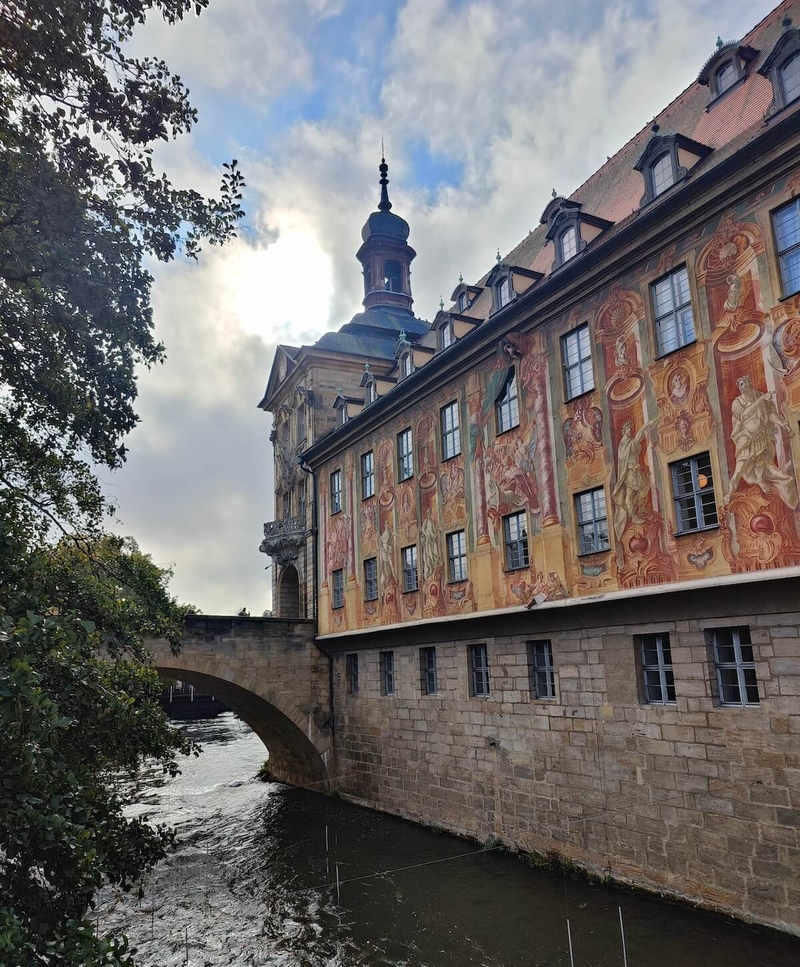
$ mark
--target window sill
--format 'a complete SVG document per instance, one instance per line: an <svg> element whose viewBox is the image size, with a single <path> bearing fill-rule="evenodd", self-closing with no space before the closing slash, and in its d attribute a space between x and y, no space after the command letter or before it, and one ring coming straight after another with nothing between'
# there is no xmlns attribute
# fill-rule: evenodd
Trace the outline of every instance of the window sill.
<svg viewBox="0 0 800 967"><path fill-rule="evenodd" d="M585 551L581 552L576 555L579 558L586 558L595 556L599 554L603 554L607 553L611 551L611 547L609 544L607 547L601 548L595 550L589 551Z"/></svg>
<svg viewBox="0 0 800 967"><path fill-rule="evenodd" d="M450 461L462 455L462 453L459 449L459 451L455 453L448 456L443 455L441 459L441 463L445 463Z"/></svg>
<svg viewBox="0 0 800 967"><path fill-rule="evenodd" d="M760 709L763 707L761 702L755 703L721 703L721 702L716 705L717 708L730 709Z"/></svg>
<svg viewBox="0 0 800 967"><path fill-rule="evenodd" d="M344 608L344 604L340 604L342 605L331 605L331 610L341 610Z"/></svg>
<svg viewBox="0 0 800 967"><path fill-rule="evenodd" d="M342 508L338 508L340 509L330 511L329 516L335 516L341 513L342 513Z"/></svg>
<svg viewBox="0 0 800 967"><path fill-rule="evenodd" d="M373 597L364 598L364 603L371 603L380 599L378 597L377 595Z"/></svg>
<svg viewBox="0 0 800 967"><path fill-rule="evenodd" d="M469 579L466 576L465 578L455 579L450 579L446 582L448 586L463 585L467 583Z"/></svg>
<svg viewBox="0 0 800 967"><path fill-rule="evenodd" d="M698 341L696 337L695 339L685 343L673 349L655 356L653 360L657 362L673 355L683 349L696 344Z"/></svg>
<svg viewBox="0 0 800 967"><path fill-rule="evenodd" d="M711 531L719 529L719 523L691 529L689 529L673 533L673 537L676 539L686 536L690 536L699 533Z"/></svg>
<svg viewBox="0 0 800 967"><path fill-rule="evenodd" d="M405 587L401 593L403 594L407 594L416 593L419 591L419 587L417 585L416 587L405 589Z"/></svg>
<svg viewBox="0 0 800 967"><path fill-rule="evenodd" d="M398 483L406 482L407 481L413 479L414 475L413 473L403 477L398 477Z"/></svg>
<svg viewBox="0 0 800 967"><path fill-rule="evenodd" d="M505 574L512 574L521 571L528 570L530 566L530 562L514 567L507 567L503 570Z"/></svg>
<svg viewBox="0 0 800 967"><path fill-rule="evenodd" d="M565 394L564 403L571 403L586 396L587 396L595 391L595 387L593 386L590 388L582 391L582 392L569 397Z"/></svg>
<svg viewBox="0 0 800 967"><path fill-rule="evenodd" d="M744 83L745 77L744 73L724 91L715 95L708 103L706 106L706 111L709 112L720 102L726 98L732 91L734 91Z"/></svg>
<svg viewBox="0 0 800 967"><path fill-rule="evenodd" d="M498 437L506 434L520 427L519 421L515 424L507 428L503 429L497 429L495 436Z"/></svg>
<svg viewBox="0 0 800 967"><path fill-rule="evenodd" d="M661 702L655 701L650 702L645 700L640 703L649 708L661 708L672 709L676 707L677 703L676 701L663 701Z"/></svg>
<svg viewBox="0 0 800 967"><path fill-rule="evenodd" d="M362 502L364 502L373 498L374 498L375 494L373 492L372 494L366 495L361 498Z"/></svg>
<svg viewBox="0 0 800 967"><path fill-rule="evenodd" d="M778 301L782 303L789 300L794 298L800 294L800 288L788 294L779 297Z"/></svg>

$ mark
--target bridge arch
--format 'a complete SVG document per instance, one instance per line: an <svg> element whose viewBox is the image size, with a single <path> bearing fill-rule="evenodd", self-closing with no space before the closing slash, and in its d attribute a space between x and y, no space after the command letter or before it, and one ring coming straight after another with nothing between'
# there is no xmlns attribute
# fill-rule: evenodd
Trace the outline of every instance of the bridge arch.
<svg viewBox="0 0 800 967"><path fill-rule="evenodd" d="M166 640L150 642L154 668L163 676L184 681L216 696L238 714L258 735L269 751L269 768L276 779L290 784L308 786L323 793L329 789L328 767L331 745L327 699L327 665L312 641L311 623L273 619L189 616L186 621L179 654L174 655Z"/></svg>

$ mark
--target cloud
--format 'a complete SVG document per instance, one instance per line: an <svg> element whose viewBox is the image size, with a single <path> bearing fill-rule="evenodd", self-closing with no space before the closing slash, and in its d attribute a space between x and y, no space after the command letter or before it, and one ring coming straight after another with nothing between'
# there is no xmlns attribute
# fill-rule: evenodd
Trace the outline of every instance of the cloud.
<svg viewBox="0 0 800 967"><path fill-rule="evenodd" d="M268 416L255 409L266 382L276 342L306 343L347 321L362 305L361 275L355 258L362 224L376 205L380 138L387 141L393 209L409 221L414 248L413 283L417 314L430 319L459 278L477 279L491 266L495 250L508 251L536 224L553 188L569 194L695 78L720 32L725 39L740 36L771 8L772 0L731 0L723 6L709 0L581 0L559 5L541 0L389 0L378 10L361 0L214 0L200 19L170 28L151 21L137 42L142 49L157 49L199 94L200 132L166 156L179 180L214 192L219 179L208 156L209 144L236 142L242 102L267 112L285 92L319 92L313 109L290 114L261 141L250 136L234 146L246 173L248 218L239 243L205 253L199 265L157 266L154 298L156 333L168 346L169 362L141 379L141 426L131 435L129 463L108 482L120 503L123 524L158 561L176 563L175 591L207 612L234 612L245 603L254 615L269 604L267 559L257 551L262 522L274 517ZM438 184L411 163L433 155L452 160L455 182ZM206 116L218 119L213 131L201 126Z"/></svg>

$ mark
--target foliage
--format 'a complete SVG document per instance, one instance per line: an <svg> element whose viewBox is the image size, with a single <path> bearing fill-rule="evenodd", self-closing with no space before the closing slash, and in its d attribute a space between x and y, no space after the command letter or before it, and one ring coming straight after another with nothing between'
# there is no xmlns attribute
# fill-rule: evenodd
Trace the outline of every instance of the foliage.
<svg viewBox="0 0 800 967"><path fill-rule="evenodd" d="M163 633L175 640L185 613L167 593L168 572L160 569L130 541L107 537L77 543L65 538L56 548L29 549L6 527L0 527L0 568L5 596L0 613L0 963L22 967L48 965L132 964L125 942L98 937L86 916L96 890L106 881L128 889L163 855L172 838L168 830L125 817L117 780L123 775L135 775L145 759L159 763L168 774L177 772L176 754L192 751L182 734L168 726L158 703L161 687L157 674L140 661L144 636Z"/></svg>
<svg viewBox="0 0 800 967"><path fill-rule="evenodd" d="M163 360L165 348L152 337L151 280L143 259L171 260L179 250L196 258L203 240L219 245L232 237L241 216L242 177L235 160L225 166L219 199L208 199L191 189L177 187L155 167L153 145L189 131L196 119L185 85L161 60L128 55L131 34L150 12L174 23L193 11L199 14L209 0L9 0L0 6L0 502L15 504L17 513L28 513L36 500L35 518L97 523L105 504L89 463L115 468L125 459L124 435L135 425L136 365L151 366Z"/></svg>

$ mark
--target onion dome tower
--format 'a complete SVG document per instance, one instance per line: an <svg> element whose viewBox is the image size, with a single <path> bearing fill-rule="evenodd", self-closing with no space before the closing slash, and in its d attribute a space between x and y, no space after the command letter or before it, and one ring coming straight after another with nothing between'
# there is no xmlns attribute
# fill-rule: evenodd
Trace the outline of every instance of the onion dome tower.
<svg viewBox="0 0 800 967"><path fill-rule="evenodd" d="M410 281L410 264L417 253L408 245L409 225L405 220L391 212L392 206L388 194L388 166L383 156L379 167L381 191L378 210L370 214L362 230L362 244L356 255L363 267L364 291L363 306L368 310L375 308L388 308L412 312L413 300Z"/></svg>

